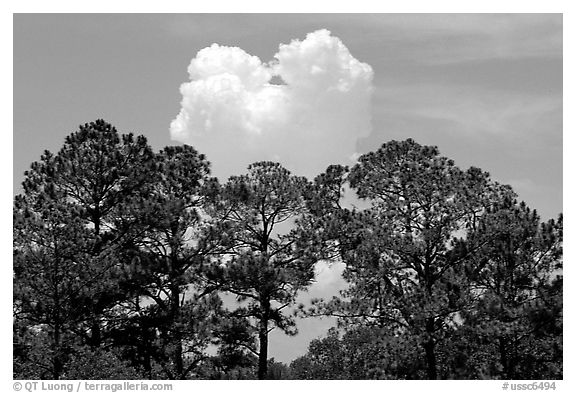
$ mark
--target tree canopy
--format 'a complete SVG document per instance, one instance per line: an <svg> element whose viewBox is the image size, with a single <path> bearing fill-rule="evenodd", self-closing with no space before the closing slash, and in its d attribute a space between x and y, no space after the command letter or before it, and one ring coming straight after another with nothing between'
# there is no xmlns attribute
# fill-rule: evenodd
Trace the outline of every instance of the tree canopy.
<svg viewBox="0 0 576 393"><path fill-rule="evenodd" d="M57 154L47 151L26 171L21 193L15 197L13 209L14 339L14 377L21 379L144 379L562 379L563 300L562 295L563 216L542 222L537 212L520 201L510 186L500 184L479 168L461 169L434 146L422 146L411 139L384 143L378 150L362 155L351 168L333 164L311 181L291 173L278 162L253 162L245 172L222 182L210 176L210 162L192 146L169 146L155 153L144 137L120 133L106 121L97 120L70 134ZM275 328L290 336L298 333L298 317L328 317L338 318L338 326L310 343L308 351L287 365L270 358L268 335ZM347 288L327 299L314 299L311 304L299 304L298 296L316 282L315 269L319 261L343 263Z"/></svg>

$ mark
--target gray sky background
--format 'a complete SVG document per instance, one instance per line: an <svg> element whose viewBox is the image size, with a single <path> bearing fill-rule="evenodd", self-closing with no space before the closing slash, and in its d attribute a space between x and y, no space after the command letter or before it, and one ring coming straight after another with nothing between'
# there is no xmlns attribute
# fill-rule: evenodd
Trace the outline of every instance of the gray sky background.
<svg viewBox="0 0 576 393"><path fill-rule="evenodd" d="M279 44L305 38L307 33L326 28L345 45L353 56L373 68L372 133L356 140L356 151L362 153L375 150L384 142L412 137L419 143L437 145L443 155L453 159L461 167L477 166L488 171L499 182L511 184L519 195L545 219L556 217L562 208L562 14L526 14L522 15L458 14L251 14L234 15L218 14L50 15L16 14L14 18L14 72L13 191L19 193L24 170L46 149L58 151L66 135L82 124L102 117L122 131L144 134L155 150L176 143L170 139L169 126L180 110L179 86L188 80L187 67L198 51L214 43L239 47L267 62L277 53ZM309 340L326 332L327 322L303 321L299 323L301 334L293 338L273 335L270 355L287 362L305 351ZM324 272L322 282L311 290L314 296L331 293L340 285L333 272Z"/></svg>

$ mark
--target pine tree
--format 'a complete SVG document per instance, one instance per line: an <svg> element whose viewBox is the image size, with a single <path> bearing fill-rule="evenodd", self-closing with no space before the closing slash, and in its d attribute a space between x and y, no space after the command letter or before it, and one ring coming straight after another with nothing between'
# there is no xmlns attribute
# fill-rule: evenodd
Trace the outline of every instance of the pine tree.
<svg viewBox="0 0 576 393"><path fill-rule="evenodd" d="M439 155L437 147L422 146L410 139L402 142L393 141L385 144L377 151L363 155L347 176L348 184L369 207L359 210L342 208L337 202L346 172L345 168L331 167L327 173L317 179L317 193L330 195L330 203L316 204L319 226L326 239L332 238L337 245L346 268L343 275L350 285L341 298L317 304L316 313L340 316L349 322L393 328L393 335L406 335L416 338L421 345L427 378L438 379L437 345L453 330L460 312L470 303L469 286L463 274L466 255L458 255L454 252L458 235L468 228L472 228L488 208L511 190L490 180L488 174L474 167L462 172L452 161ZM476 252L481 245L469 243L469 252Z"/></svg>
<svg viewBox="0 0 576 393"><path fill-rule="evenodd" d="M474 308L463 314L465 326L470 341L482 343L475 351L492 355L492 363L499 366L492 370L490 377L507 379L562 378L562 260L563 220L561 214L557 220L541 222L537 212L531 209L523 202L518 203L515 199L507 198L492 208L481 220L476 231L469 233L462 245L462 252L466 252L469 242L484 242L481 251L470 256L467 265L468 274L473 282L479 298Z"/></svg>
<svg viewBox="0 0 576 393"><path fill-rule="evenodd" d="M140 279L134 281L135 291L139 291L143 299L151 299L153 303L147 306L137 301L133 303L130 312L136 325L131 328L141 332L132 344L141 348L145 368L150 372L152 360L160 366L165 377L169 379L186 379L207 357L204 351L209 344L216 339L214 334L215 326L223 315L222 303L216 292L203 290L201 277L203 264L211 256L218 253L220 248L219 237L215 235L210 218L205 212L206 190L214 180L209 178L209 165L204 156L190 146L166 147L155 156L158 179L138 213L141 221L146 227L145 235L135 245L135 255L139 262L133 265L129 275ZM142 346L143 336L147 336L148 347Z"/></svg>
<svg viewBox="0 0 576 393"><path fill-rule="evenodd" d="M154 179L151 167L153 155L144 137L135 138L132 134L120 136L114 127L101 120L80 127L80 130L68 136L61 150L56 155L46 151L38 162L34 162L26 173L23 185L24 194L16 197L14 207L14 266L15 310L19 318L25 318L30 329L37 332L48 326L53 356L53 378L58 378L62 369L64 336L78 338L85 343L97 348L103 340L102 330L105 320L113 315L115 306L130 296L122 287L123 280L122 265L124 261L119 258L123 249L141 233L130 209L147 194L147 187Z"/></svg>
<svg viewBox="0 0 576 393"><path fill-rule="evenodd" d="M213 265L207 277L210 283L221 290L233 294L242 305L235 314L256 322L252 327L257 333L259 348L250 350L258 356L258 379L267 378L268 354L268 333L276 327L293 336L297 331L294 318L282 312L294 304L297 293L307 287L314 278L314 256L305 251L306 237L294 226L305 213L305 202L304 195L309 186L305 178L293 176L290 172L275 162L258 162L249 166L247 175L231 177L223 187L215 204L215 210L227 225L228 252Z"/></svg>

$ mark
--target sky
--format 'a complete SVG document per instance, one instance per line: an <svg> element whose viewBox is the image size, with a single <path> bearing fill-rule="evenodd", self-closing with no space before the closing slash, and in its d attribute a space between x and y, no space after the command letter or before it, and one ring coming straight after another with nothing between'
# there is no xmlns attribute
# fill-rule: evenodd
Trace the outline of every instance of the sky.
<svg viewBox="0 0 576 393"><path fill-rule="evenodd" d="M187 142L206 154L220 180L244 172L248 163L262 159L277 160L298 175L314 176L331 163L351 164L356 155L373 151L389 140L412 138L421 144L435 145L460 167L479 166L501 183L511 184L519 196L548 220L562 211L562 161L563 157L562 108L562 14L78 14L15 14L13 23L13 194L19 193L24 171L46 150L57 151L67 135L80 125L102 117L121 131L145 135L154 149ZM292 338L273 333L269 355L286 362L305 352L309 340L325 333L329 321L299 320L300 334ZM332 294L343 285L338 279L339 266L318 268L319 278L308 297Z"/></svg>

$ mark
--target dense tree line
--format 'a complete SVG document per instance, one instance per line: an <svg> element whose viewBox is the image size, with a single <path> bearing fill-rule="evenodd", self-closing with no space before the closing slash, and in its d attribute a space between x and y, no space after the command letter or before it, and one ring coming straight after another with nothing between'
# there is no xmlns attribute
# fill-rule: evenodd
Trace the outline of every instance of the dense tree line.
<svg viewBox="0 0 576 393"><path fill-rule="evenodd" d="M562 379L562 216L546 222L517 198L510 187L497 183L479 168L461 169L432 146L422 146L411 140L386 142L379 150L363 155L352 168L334 165L311 181L292 174L276 162L256 162L243 175L233 176L224 183L210 176L210 162L191 146L170 146L155 154L144 137L121 133L101 119L70 134L57 154L47 151L26 171L22 194L15 196L13 229L14 305L14 377L21 379L373 379L505 378L510 379ZM287 366L268 357L268 334L275 328L289 335L297 334L297 317L338 317L338 328L311 342L308 352ZM314 282L314 266L320 259L343 263L347 289L329 299L315 299L311 305L297 305L297 295ZM360 198L363 208L347 208L343 198Z"/></svg>

